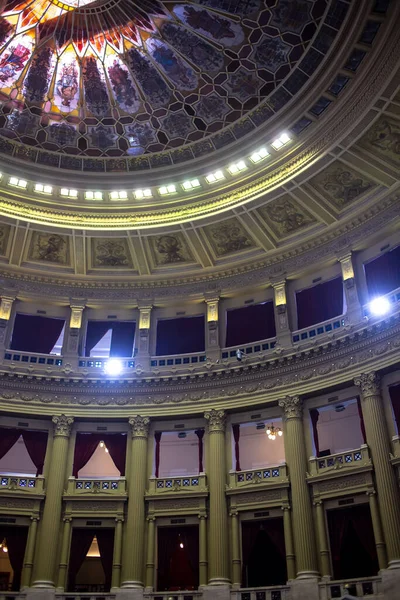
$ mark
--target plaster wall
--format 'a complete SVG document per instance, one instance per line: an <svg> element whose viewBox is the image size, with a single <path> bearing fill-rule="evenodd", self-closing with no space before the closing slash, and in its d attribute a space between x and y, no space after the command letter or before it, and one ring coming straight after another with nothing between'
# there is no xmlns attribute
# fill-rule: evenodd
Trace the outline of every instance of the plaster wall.
<svg viewBox="0 0 400 600"><path fill-rule="evenodd" d="M37 470L28 453L24 442L22 436L21 436L14 445L0 461L0 473L4 474L35 475Z"/></svg>
<svg viewBox="0 0 400 600"><path fill-rule="evenodd" d="M266 428L261 430L257 430L256 423L245 423L240 425L240 438L239 442L240 454L240 465L242 470L254 469L254 468L278 465L285 462L285 456L283 436L277 437L274 441L270 440L266 434ZM267 421L266 425L273 423L275 427L283 428L281 419L275 419L272 421ZM235 457L233 435L232 438L232 469L235 469Z"/></svg>
<svg viewBox="0 0 400 600"><path fill-rule="evenodd" d="M160 462L159 477L164 477L184 475L193 475L198 474L198 439L194 431L186 431L186 438L182 439L178 438L178 432L163 432L160 443Z"/></svg>
<svg viewBox="0 0 400 600"><path fill-rule="evenodd" d="M358 448L364 443L361 431L360 422L356 400L351 400L340 404L345 405L345 410L341 412L336 412L334 406L323 407L319 409L319 418L317 426L319 441L320 451L330 450L330 454L332 454Z"/></svg>

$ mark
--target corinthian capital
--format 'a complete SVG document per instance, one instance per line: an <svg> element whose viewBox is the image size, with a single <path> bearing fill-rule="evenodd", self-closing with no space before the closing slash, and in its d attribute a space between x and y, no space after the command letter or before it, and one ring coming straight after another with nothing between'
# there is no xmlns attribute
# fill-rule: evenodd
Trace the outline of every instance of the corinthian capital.
<svg viewBox="0 0 400 600"><path fill-rule="evenodd" d="M284 417L287 419L292 418L301 418L303 411L303 402L299 396L287 396L278 401L279 406L283 409L284 413Z"/></svg>
<svg viewBox="0 0 400 600"><path fill-rule="evenodd" d="M53 416L52 421L54 425L54 437L69 437L71 433L71 427L74 421L74 417L68 417L63 414L61 415Z"/></svg>
<svg viewBox="0 0 400 600"><path fill-rule="evenodd" d="M364 397L376 395L380 395L380 376L375 372L371 372L369 373L363 373L354 379L354 384L360 388L362 396Z"/></svg>
<svg viewBox="0 0 400 600"><path fill-rule="evenodd" d="M132 438L141 437L147 438L149 431L150 417L144 417L137 415L129 418L129 424L131 427L132 434Z"/></svg>
<svg viewBox="0 0 400 600"><path fill-rule="evenodd" d="M216 432L224 432L226 424L226 412L221 409L215 410L217 409L212 409L205 412L204 415L205 418L208 422L208 429L209 433Z"/></svg>

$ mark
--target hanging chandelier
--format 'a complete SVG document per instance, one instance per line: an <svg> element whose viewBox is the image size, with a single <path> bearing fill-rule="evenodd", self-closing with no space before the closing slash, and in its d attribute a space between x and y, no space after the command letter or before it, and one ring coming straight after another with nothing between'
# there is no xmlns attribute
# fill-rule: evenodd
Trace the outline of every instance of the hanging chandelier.
<svg viewBox="0 0 400 600"><path fill-rule="evenodd" d="M267 426L266 433L267 434L269 439L273 441L275 440L277 436L282 436L283 434L281 428L275 428L273 424L270 425L272 426Z"/></svg>
<svg viewBox="0 0 400 600"><path fill-rule="evenodd" d="M1 550L5 553L9 552L8 551L7 543L5 537L0 545L0 550Z"/></svg>
<svg viewBox="0 0 400 600"><path fill-rule="evenodd" d="M105 445L104 441L100 441L100 447L103 448L104 448L105 452L108 453L109 453L109 451L107 447Z"/></svg>

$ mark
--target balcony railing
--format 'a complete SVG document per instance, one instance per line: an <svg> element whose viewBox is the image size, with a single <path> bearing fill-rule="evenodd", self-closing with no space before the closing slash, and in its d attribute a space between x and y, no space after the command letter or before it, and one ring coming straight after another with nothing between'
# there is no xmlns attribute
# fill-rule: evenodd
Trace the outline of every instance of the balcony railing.
<svg viewBox="0 0 400 600"><path fill-rule="evenodd" d="M18 363L24 365L24 364L32 366L59 367L63 366L63 358L58 355L51 355L11 350L6 350L4 354L4 359L5 363Z"/></svg>
<svg viewBox="0 0 400 600"><path fill-rule="evenodd" d="M268 483L269 484L286 483L288 480L288 473L286 464L243 471L231 471L229 475L229 486L231 489L251 486L263 483L264 484Z"/></svg>
<svg viewBox="0 0 400 600"><path fill-rule="evenodd" d="M150 362L152 368L168 368L177 367L179 368L191 366L196 366L200 364L205 363L207 359L205 352L197 352L199 353L194 353L178 355L160 356L155 356L151 357L151 364Z"/></svg>
<svg viewBox="0 0 400 600"><path fill-rule="evenodd" d="M160 592L144 593L144 600L200 600L203 596L202 592L196 591L171 591L167 592Z"/></svg>
<svg viewBox="0 0 400 600"><path fill-rule="evenodd" d="M88 494L119 495L126 495L126 482L125 478L80 478L70 477L68 481L67 491L66 495L72 495L76 496Z"/></svg>
<svg viewBox="0 0 400 600"><path fill-rule="evenodd" d="M243 589L236 591L231 591L231 600L289 600L291 597L290 590L290 586L273 586L275 587L255 588L249 588Z"/></svg>
<svg viewBox="0 0 400 600"><path fill-rule="evenodd" d="M368 446L363 444L359 449L352 450L340 453L336 453L325 457L313 457L309 458L310 472L311 477L319 476L340 470L344 472L355 468L372 466Z"/></svg>
<svg viewBox="0 0 400 600"><path fill-rule="evenodd" d="M269 339L256 342L233 347L226 348L222 349L221 354L222 359L236 358L236 354L238 349L242 351L246 355L262 354L275 348L276 344L276 338L269 338Z"/></svg>
<svg viewBox="0 0 400 600"><path fill-rule="evenodd" d="M105 368L106 364L109 360L109 358L83 357L80 357L78 361L78 368L92 369L95 371L100 370ZM132 357L130 358L118 358L118 361L120 361L122 370L127 370L135 368L135 361Z"/></svg>
<svg viewBox="0 0 400 600"><path fill-rule="evenodd" d="M319 583L320 593L320 598L325 598L328 600L332 600L346 596L369 599L380 597L382 592L381 585L381 577L371 577L369 578L343 580L324 582Z"/></svg>
<svg viewBox="0 0 400 600"><path fill-rule="evenodd" d="M37 494L44 494L44 476L21 475L23 476L16 475L0 474L0 494L2 490L27 492Z"/></svg>
<svg viewBox="0 0 400 600"><path fill-rule="evenodd" d="M116 598L115 594L100 592L95 593L95 592L86 593L72 592L67 592L65 593L56 593L55 600L115 600Z"/></svg>
<svg viewBox="0 0 400 600"><path fill-rule="evenodd" d="M150 478L149 483L148 494L152 495L155 494L161 494L171 492L206 492L207 488L206 475L203 473L198 475L187 475L179 477L156 478L154 477Z"/></svg>
<svg viewBox="0 0 400 600"><path fill-rule="evenodd" d="M307 341L313 341L321 336L333 333L335 331L339 330L345 326L346 322L345 318L342 316L320 323L316 324L312 326L296 331L292 333L292 340L294 344L296 344Z"/></svg>
<svg viewBox="0 0 400 600"><path fill-rule="evenodd" d="M392 310L396 311L399 310L400 296L400 288L398 288L386 294L387 295L381 295L388 300L392 306ZM363 306L363 312L364 316L371 316L370 305L370 303L367 303L367 304Z"/></svg>

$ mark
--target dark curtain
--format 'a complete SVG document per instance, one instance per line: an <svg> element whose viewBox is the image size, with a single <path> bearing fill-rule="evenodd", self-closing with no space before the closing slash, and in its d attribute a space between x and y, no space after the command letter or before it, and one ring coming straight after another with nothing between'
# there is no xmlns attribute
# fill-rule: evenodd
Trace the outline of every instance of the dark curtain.
<svg viewBox="0 0 400 600"><path fill-rule="evenodd" d="M76 438L75 445L73 469L73 476L78 478L78 473L88 462L94 453L98 445L104 438L104 434L90 433L77 433Z"/></svg>
<svg viewBox="0 0 400 600"><path fill-rule="evenodd" d="M379 569L377 558L369 506L364 504L354 507L327 511L329 535L334 575L334 579L346 579L376 575Z"/></svg>
<svg viewBox="0 0 400 600"><path fill-rule="evenodd" d="M160 456L160 444L162 433L163 432L155 432L154 436L155 440L155 477L158 478L159 476Z"/></svg>
<svg viewBox="0 0 400 600"><path fill-rule="evenodd" d="M226 347L240 346L241 345L275 337L276 333L273 301L252 305L236 309L228 310L226 314Z"/></svg>
<svg viewBox="0 0 400 600"><path fill-rule="evenodd" d="M400 385L389 386L389 392L393 409L394 417L396 422L398 435L400 435Z"/></svg>
<svg viewBox="0 0 400 600"><path fill-rule="evenodd" d="M125 475L126 456L127 440L127 435L120 433L113 434L103 434L99 437L103 440L116 467L120 472L121 477Z"/></svg>
<svg viewBox="0 0 400 600"><path fill-rule="evenodd" d="M38 316L21 314L17 314L15 320L12 336L11 345L11 349L28 352L32 352L46 354L50 354L56 342L60 335L65 323L64 319L53 318Z"/></svg>
<svg viewBox="0 0 400 600"><path fill-rule="evenodd" d="M136 326L135 322L114 322L112 325L112 337L110 351L110 357L119 357L128 358L133 356L133 350Z"/></svg>
<svg viewBox="0 0 400 600"><path fill-rule="evenodd" d="M319 419L319 411L316 409L310 409L310 416L312 427L314 444L315 448L317 458L320 454L319 440L317 424Z"/></svg>
<svg viewBox="0 0 400 600"><path fill-rule="evenodd" d="M69 560L68 583L68 591L74 591L75 585L76 577L85 559L95 535L96 531L92 529L79 528L74 528L72 532Z"/></svg>
<svg viewBox="0 0 400 600"><path fill-rule="evenodd" d="M22 430L10 428L6 428L0 427L0 459L2 459L14 445L22 434Z"/></svg>
<svg viewBox="0 0 400 600"><path fill-rule="evenodd" d="M12 591L19 591L20 589L22 571L27 539L28 533L28 527L22 527L0 526L0 542L5 538L7 543L9 560L14 573L12 585Z"/></svg>
<svg viewBox="0 0 400 600"><path fill-rule="evenodd" d="M203 468L203 440L205 432L205 430L203 429L199 429L194 431L198 438L198 445L199 473L202 473L204 469Z"/></svg>
<svg viewBox="0 0 400 600"><path fill-rule="evenodd" d="M23 439L29 455L37 470L36 475L42 475L44 463L47 447L48 436L48 432L36 431L23 430L22 433Z"/></svg>
<svg viewBox="0 0 400 600"><path fill-rule="evenodd" d="M363 443L365 444L366 442L366 434L364 421L361 404L360 398L358 396L357 401L357 405L360 423L360 427L363 439Z"/></svg>
<svg viewBox="0 0 400 600"><path fill-rule="evenodd" d="M243 559L242 570L242 583L243 587L257 587L277 585L287 583L286 555L284 539L283 518L274 518L261 521L244 521L242 524L242 555Z"/></svg>
<svg viewBox="0 0 400 600"><path fill-rule="evenodd" d="M107 321L88 321L86 333L85 355L86 357L90 356L90 352L108 331L112 327L112 323Z"/></svg>
<svg viewBox="0 0 400 600"><path fill-rule="evenodd" d="M171 319L161 319L157 321L157 329L156 356L191 353L204 351L205 347L205 330L204 315L199 316Z"/></svg>
<svg viewBox="0 0 400 600"><path fill-rule="evenodd" d="M198 526L186 526L184 527L160 527L157 529L158 545L158 566L157 571L158 575L157 588L159 591L187 589L188 590L197 589L199 582L199 549ZM182 541L184 548L179 548Z"/></svg>
<svg viewBox="0 0 400 600"><path fill-rule="evenodd" d="M235 456L235 471L241 471L240 462L240 449L239 445L240 433L240 424L232 424L232 428L234 440Z"/></svg>
<svg viewBox="0 0 400 600"><path fill-rule="evenodd" d="M343 286L342 277L337 277L331 280L297 292L296 291L297 314L298 321L297 328L302 329L322 322L343 314Z"/></svg>
<svg viewBox="0 0 400 600"><path fill-rule="evenodd" d="M96 531L96 535L102 564L105 575L105 592L109 591L111 587L112 571L113 560L114 538L115 529L106 529L98 528Z"/></svg>
<svg viewBox="0 0 400 600"><path fill-rule="evenodd" d="M388 293L400 287L400 245L364 265L367 286L370 297L380 296Z"/></svg>

